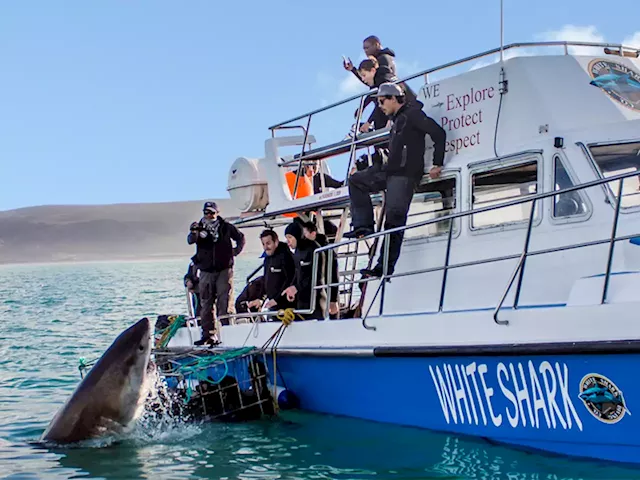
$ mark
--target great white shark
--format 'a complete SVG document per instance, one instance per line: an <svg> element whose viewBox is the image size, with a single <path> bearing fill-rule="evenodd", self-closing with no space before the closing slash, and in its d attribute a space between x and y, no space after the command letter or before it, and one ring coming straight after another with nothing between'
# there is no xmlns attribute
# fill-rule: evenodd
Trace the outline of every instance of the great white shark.
<svg viewBox="0 0 640 480"><path fill-rule="evenodd" d="M66 403L59 409L42 435L41 441L61 443L73 443L111 433L121 433L142 412L149 388L149 375L154 366L150 362L150 354L152 346L150 319L143 318L120 334L82 380Z"/></svg>

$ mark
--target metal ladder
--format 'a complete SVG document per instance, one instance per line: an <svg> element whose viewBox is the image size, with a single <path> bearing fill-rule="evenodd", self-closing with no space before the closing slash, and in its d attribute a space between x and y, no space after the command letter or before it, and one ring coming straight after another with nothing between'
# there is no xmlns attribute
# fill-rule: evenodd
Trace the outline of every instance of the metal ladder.
<svg viewBox="0 0 640 480"><path fill-rule="evenodd" d="M342 307L346 307L350 310L355 307L359 311L363 300L366 286L365 283L363 288L358 287L361 292L354 292L354 286L360 285L355 281L362 268L370 268L374 259L378 244L378 238L356 242L348 244L338 249L336 256L338 259L338 278L337 282L342 283L347 282L349 284L339 287L339 302ZM337 243L342 240L342 233L345 229L350 207L345 207L341 217L335 241ZM376 218L377 230L380 231L384 218L384 199L382 205L374 207L374 213ZM368 256L368 261L364 264L359 265L359 260Z"/></svg>

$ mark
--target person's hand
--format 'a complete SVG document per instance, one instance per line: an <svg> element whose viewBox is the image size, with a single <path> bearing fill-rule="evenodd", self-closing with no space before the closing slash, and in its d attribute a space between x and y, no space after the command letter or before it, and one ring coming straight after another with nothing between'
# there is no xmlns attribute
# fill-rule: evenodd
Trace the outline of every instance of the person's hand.
<svg viewBox="0 0 640 480"><path fill-rule="evenodd" d="M430 169L429 174L429 175L431 179L435 179L439 178L442 170L442 167L438 166L434 166Z"/></svg>
<svg viewBox="0 0 640 480"><path fill-rule="evenodd" d="M269 308L269 309L277 305L277 302L275 300L271 299L264 305L265 308Z"/></svg>
<svg viewBox="0 0 640 480"><path fill-rule="evenodd" d="M186 282L186 286L188 288L186 289L193 290L193 284L191 280L187 280Z"/></svg>
<svg viewBox="0 0 640 480"><path fill-rule="evenodd" d="M256 299L247 303L248 308L260 308L262 304L262 302L260 299Z"/></svg>
<svg viewBox="0 0 640 480"><path fill-rule="evenodd" d="M372 125L368 122L365 122L360 128L360 132L363 133L364 133L368 132L371 126Z"/></svg>
<svg viewBox="0 0 640 480"><path fill-rule="evenodd" d="M344 69L348 71L352 71L354 67L353 66L352 62L346 59L343 59L343 65Z"/></svg>
<svg viewBox="0 0 640 480"><path fill-rule="evenodd" d="M329 313L332 315L337 315L339 311L339 307L337 302L331 302L329 308Z"/></svg>
<svg viewBox="0 0 640 480"><path fill-rule="evenodd" d="M282 295L284 296L286 295L287 300L291 302L295 299L295 295L297 294L297 289L296 287L292 285L283 291Z"/></svg>

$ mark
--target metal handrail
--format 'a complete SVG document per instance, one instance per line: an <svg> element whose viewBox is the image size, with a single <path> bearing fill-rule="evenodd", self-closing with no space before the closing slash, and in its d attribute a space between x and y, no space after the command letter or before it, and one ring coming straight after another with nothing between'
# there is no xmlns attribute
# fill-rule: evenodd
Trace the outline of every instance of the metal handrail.
<svg viewBox="0 0 640 480"><path fill-rule="evenodd" d="M585 242L577 244L534 251L527 251L525 255L521 254L515 254L455 264L449 264L449 257L454 220L459 218L540 200L613 182L623 180L640 175L640 172L630 172L596 180L554 191L529 195L503 203L455 213L440 217L425 220L393 229L379 231L362 238L345 240L317 248L314 252L312 279L312 288L316 291L320 289L343 286L415 275L479 265L501 261L520 259L520 263L526 257L610 243L609 263L612 261L612 248L616 241L627 240L640 235L636 234ZM317 284L317 274L318 256L328 250L337 250L340 246L366 241L380 237L385 237L385 245L388 245L388 235L445 221L450 221L450 229L445 260L445 265L436 267L392 274L387 274L387 267L388 257L384 259L384 269L382 277L323 284ZM218 317L218 319L255 318L262 316L270 317L277 315L277 311L231 314ZM316 295L311 295L311 304L308 310L293 310L303 315L314 313L316 304ZM446 275L443 275L443 284L441 290L440 301L443 305L446 285ZM610 275L610 265L604 282L607 287ZM512 275L513 279L508 283L512 284L519 271L518 267ZM533 225L531 215L527 236L530 232ZM617 230L617 222L612 231L613 236ZM618 199L622 198L620 186ZM617 208L619 214L620 199ZM504 296L508 293L508 288Z"/></svg>
<svg viewBox="0 0 640 480"><path fill-rule="evenodd" d="M592 47L613 48L620 51L625 50L629 50L638 53L640 49L620 44L593 42L553 41L546 42L519 42L510 44L502 47L502 51L506 51L511 49L535 47L576 47ZM466 57L418 72L393 83L401 83L412 80L418 77L440 71L488 56L500 53L501 49L499 46L493 49ZM315 115L377 92L377 87L366 92L354 95L343 100L338 101L331 104L311 111L288 120L269 127L269 130L278 129L292 122L303 119L309 116Z"/></svg>
<svg viewBox="0 0 640 480"><path fill-rule="evenodd" d="M516 307L522 283L526 257L605 243L609 243L610 247L602 301L604 303L608 286L614 247L616 241L635 237L636 235L621 237L616 237L618 219L622 195L622 183L624 179L639 176L640 172L628 172L623 174L596 180L554 191L525 196L511 201L456 213L378 232L359 239L348 240L318 248L314 253L319 255L327 250L340 248L340 246L367 240L378 237L383 236L385 246L389 244L389 235L444 221L450 220L449 233L445 262L443 266L400 273L388 274L388 247L383 250L383 274L379 277L341 282L328 285L313 285L314 289L348 285L380 280L383 285L392 278L442 271L446 273L447 269L478 265L511 259L521 258L494 313L494 320L499 324L509 324L497 319L497 314L503 303L516 277L520 272L515 302ZM612 234L609 239L543 250L529 253L528 248L533 224L535 204L539 200L589 188L595 186L617 181L620 183ZM527 229L525 245L522 253L518 255L512 255L449 265L452 230L454 226L454 219L522 204L532 202L532 206ZM446 287L446 274L443 274L439 311L441 311ZM382 300L381 298L380 315L382 315Z"/></svg>

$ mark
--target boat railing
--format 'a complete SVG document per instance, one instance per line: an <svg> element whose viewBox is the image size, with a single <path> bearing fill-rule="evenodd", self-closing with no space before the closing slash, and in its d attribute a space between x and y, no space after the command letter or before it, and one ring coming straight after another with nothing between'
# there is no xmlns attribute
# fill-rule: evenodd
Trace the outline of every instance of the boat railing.
<svg viewBox="0 0 640 480"><path fill-rule="evenodd" d="M362 324L366 329L375 330L374 326L367 325L366 321L376 298L380 293L379 316L383 314L385 286L389 279L443 271L438 311L442 313L447 285L447 275L449 270L517 259L518 263L510 278L503 294L497 303L493 316L495 323L506 326L509 321L499 319L498 315L510 290L517 278L516 292L512 309L517 309L527 258L534 256L609 243L609 249L601 300L601 304L605 303L608 290L615 243L640 236L640 232L631 235L617 236L617 229L622 197L622 182L626 179L640 175L640 171L630 172L596 180L554 191L528 195L502 203L428 219L392 229L380 231L358 239L345 240L317 248L314 252L311 286L315 291L324 289L328 296L329 288L380 281L378 288L370 302L368 310L362 317ZM611 234L608 238L533 251L529 250L530 239L535 216L535 207L540 200L618 181L618 191ZM450 258L455 219L529 203L531 201L532 205L525 236L522 253L452 264ZM444 262L442 266L388 274L389 235L438 223L449 222ZM332 282L331 269L327 269L327 283L318 283L318 264L320 255L326 255L326 265L330 265L338 248L351 244L371 240L382 236L384 241L383 256L383 271L381 277L369 278L339 282ZM259 317L273 317L278 315L279 311L262 311L264 312L232 314L219 317L221 319L249 318L255 320ZM310 308L294 310L298 315L309 315L316 311L318 295L312 295ZM325 313L325 320L329 319L328 309Z"/></svg>
<svg viewBox="0 0 640 480"><path fill-rule="evenodd" d="M494 311L493 318L498 325L508 325L508 320L499 320L498 315L517 277L513 308L517 310L525 269L526 261L528 257L609 243L609 248L601 300L601 304L605 303L608 290L615 243L622 240L628 240L640 236L640 232L631 235L617 236L617 229L622 197L622 183L625 179L640 175L640 171L634 171L588 182L563 189L544 193L527 195L516 199L498 204L446 215L387 230L383 230L359 239L348 240L318 248L313 254L318 255L327 252L327 264L332 261L335 249L347 244L383 237L383 271L381 277L372 277L351 281L331 283L331 271L327 273L328 281L324 284L313 284L315 290L328 289L332 287L379 281L379 286L370 302L368 310L362 318L364 328L375 330L375 327L367 325L366 320L377 296L381 294L379 305L379 316L383 314L385 286L389 279L442 271L443 275L437 312L442 312L446 291L448 270L517 259L518 262ZM618 181L618 192L616 200L611 234L608 238L533 251L529 250L530 241L537 202L546 198L554 197L600 185L607 184ZM531 210L528 221L522 253L458 263L454 264L450 263L450 257L455 219L510 207L516 205L522 205L531 202ZM449 222L444 264L441 266L388 274L389 249L389 235L434 224L441 222ZM316 296L312 295L312 301ZM327 313L324 319L328 319Z"/></svg>
<svg viewBox="0 0 640 480"><path fill-rule="evenodd" d="M377 88L373 88L365 92L351 96L347 98L271 126L269 130L274 138L276 130L301 128L304 133L304 140L302 144L302 151L291 160L281 163L281 167L288 167L297 164L297 172L292 197L296 198L299 181L303 165L306 162L322 160L336 154L349 152L349 160L345 177L347 178L358 146L368 146L372 144L384 142L389 134L388 129L384 131L376 131L359 135L358 131L365 98L377 92ZM477 60L511 50L530 48L539 48L562 47L565 55L569 55L569 49L573 47L583 47L604 48L604 54L634 57L640 56L640 49L620 44L593 42L556 41L546 42L521 42L499 47L426 69L394 82L399 83L407 82L423 76L425 84L429 84L429 75L433 74ZM306 150L312 117L316 115L346 104L355 100L359 101L355 124L355 129L351 139L330 145L310 154ZM306 119L306 126L289 124Z"/></svg>

